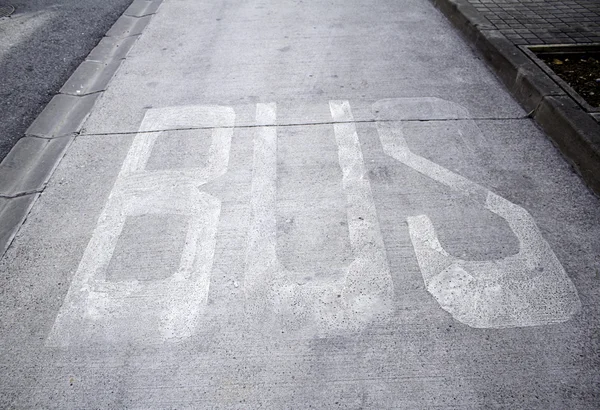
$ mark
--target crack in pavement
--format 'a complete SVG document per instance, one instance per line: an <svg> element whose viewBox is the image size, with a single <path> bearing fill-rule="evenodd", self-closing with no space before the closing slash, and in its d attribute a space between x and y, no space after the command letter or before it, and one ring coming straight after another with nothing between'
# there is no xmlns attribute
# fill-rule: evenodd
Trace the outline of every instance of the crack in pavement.
<svg viewBox="0 0 600 410"><path fill-rule="evenodd" d="M155 133L175 131L206 130L211 130L216 128L223 129L231 129L235 128L240 129L265 128L276 127L289 127L312 126L332 125L341 124L368 124L402 122L441 122L464 121L500 121L523 120L531 120L530 116L526 115L521 117L504 117L460 118L446 119L448 118L432 119L387 119L381 120L377 119L367 120L343 121L312 122L310 123L292 123L269 125L256 124L210 127L206 126L196 127L168 128L162 129L115 132L85 133L80 133L76 135L77 137L90 136L134 135L141 133Z"/></svg>
<svg viewBox="0 0 600 410"><path fill-rule="evenodd" d="M0 194L0 199L12 199L21 197L34 194L40 194L46 189L47 185L46 183L42 188L31 190L20 192L16 194L12 195L8 195Z"/></svg>

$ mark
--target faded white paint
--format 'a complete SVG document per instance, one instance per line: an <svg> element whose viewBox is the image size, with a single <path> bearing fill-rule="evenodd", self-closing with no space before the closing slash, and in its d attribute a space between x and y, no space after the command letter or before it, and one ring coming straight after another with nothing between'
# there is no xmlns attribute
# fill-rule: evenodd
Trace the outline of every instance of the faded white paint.
<svg viewBox="0 0 600 410"><path fill-rule="evenodd" d="M347 198L347 217L351 246L355 258L348 268L343 280L327 279L300 284L292 281L277 257L276 192L277 168L276 104L258 104L256 114L256 124L265 126L256 129L254 143L254 161L251 204L252 214L247 251L244 289L246 297L246 309L249 319L264 325L280 326L284 329L307 331L319 334L359 329L374 317L388 312L393 290L385 249L381 235L369 181L366 177L361 150L348 101L331 101L330 110L335 123L334 131L338 148L339 162L343 175L343 188Z"/></svg>
<svg viewBox="0 0 600 410"><path fill-rule="evenodd" d="M49 346L62 346L94 340L114 342L157 342L182 339L192 335L207 302L221 203L217 198L199 190L201 186L227 172L235 115L233 109L214 105L150 109L146 114L99 219L47 341ZM351 109L348 101L331 101L329 105L347 205L346 212L350 244L354 258L343 278L314 279L306 283L296 283L277 258L277 136L275 104L258 104L256 109L250 227L247 244L244 288L247 317L253 321L289 330L311 331L320 334L358 330L375 317L389 313L393 290L387 258ZM427 215L408 216L409 231L426 287L443 308L460 321L474 327L502 327L540 325L568 320L581 306L576 290L527 211L481 186L429 160L411 152L403 136L402 122L378 121L378 132L385 152L409 167L465 195L505 220L519 241L520 251L515 255L493 261L469 261L453 257L441 245ZM177 270L164 280L107 280L106 272L127 218L142 215L180 215L188 219L185 242ZM145 167L163 129L211 128L212 139L206 166L180 169L150 170ZM453 119L469 117L465 109L443 100L410 98L379 101L374 107L377 118L412 119L423 109L425 119Z"/></svg>
<svg viewBox="0 0 600 410"><path fill-rule="evenodd" d="M404 137L402 122L377 122L378 132L384 151L392 157L422 174L463 194L505 220L519 241L520 251L516 254L502 259L486 261L469 261L454 257L444 250L440 243L430 220L425 214L408 217L410 235L427 289L435 298L442 308L458 320L473 327L488 328L515 327L541 325L566 321L580 309L580 302L575 288L549 245L542 236L530 214L523 208L497 195L485 188L429 160L411 152ZM373 106L377 117L397 119L449 119L463 118L468 114L464 108L440 99L409 99L382 100ZM421 118L414 117L424 105L429 108Z"/></svg>
<svg viewBox="0 0 600 410"><path fill-rule="evenodd" d="M140 127L143 131L155 131L176 128L212 127L212 141L206 167L162 170L147 170L146 166L160 132L142 132L136 135L86 249L62 307L47 340L48 345L64 346L97 338L101 340L150 342L189 337L193 333L199 316L206 306L221 204L217 198L199 190L202 185L222 175L227 171L235 114L231 108L212 106L189 106L148 110ZM127 217L162 214L187 216L189 223L178 270L166 279L147 281L132 280L115 282L106 280L106 271Z"/></svg>

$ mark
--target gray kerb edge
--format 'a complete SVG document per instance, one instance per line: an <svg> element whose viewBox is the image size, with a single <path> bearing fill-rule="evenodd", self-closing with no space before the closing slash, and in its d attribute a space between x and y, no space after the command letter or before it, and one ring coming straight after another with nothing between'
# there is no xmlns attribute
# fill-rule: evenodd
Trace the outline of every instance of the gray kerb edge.
<svg viewBox="0 0 600 410"><path fill-rule="evenodd" d="M84 61L73 74L60 90L61 94L67 94L77 96L83 96L100 92L105 90L112 77L120 66L121 60L107 62L91 61Z"/></svg>
<svg viewBox="0 0 600 410"><path fill-rule="evenodd" d="M154 14L155 14L160 4L160 1L146 0L135 0L123 14L127 16L140 17L148 16Z"/></svg>
<svg viewBox="0 0 600 410"><path fill-rule="evenodd" d="M588 186L595 194L600 195L600 125L591 115L586 112L557 84L516 46L502 35L499 30L495 30L479 12L465 0L431 0L436 7L440 9L455 26L474 46L492 68L517 101L525 108L580 175Z"/></svg>
<svg viewBox="0 0 600 410"><path fill-rule="evenodd" d="M26 136L19 140L0 165L0 256L4 255L30 211L35 201L40 195L71 143L79 132L97 100L102 93L139 36L148 23L152 14L156 13L162 0L135 0L67 81L60 91L50 102L26 131Z"/></svg>

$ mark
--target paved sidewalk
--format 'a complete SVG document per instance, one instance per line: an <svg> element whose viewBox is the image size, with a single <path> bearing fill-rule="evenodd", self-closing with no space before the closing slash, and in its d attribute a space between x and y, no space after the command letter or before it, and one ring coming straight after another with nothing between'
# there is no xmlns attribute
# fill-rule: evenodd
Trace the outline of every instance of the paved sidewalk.
<svg viewBox="0 0 600 410"><path fill-rule="evenodd" d="M489 22L516 45L561 44L567 44L600 42L600 2L596 0L467 0L472 5L486 17Z"/></svg>
<svg viewBox="0 0 600 410"><path fill-rule="evenodd" d="M596 409L600 405L598 339L600 312L600 204L544 134L436 8L427 0L336 1L304 0L164 0L125 59L50 178L0 264L0 408L115 409L220 408L229 409L427 409L431 408Z"/></svg>

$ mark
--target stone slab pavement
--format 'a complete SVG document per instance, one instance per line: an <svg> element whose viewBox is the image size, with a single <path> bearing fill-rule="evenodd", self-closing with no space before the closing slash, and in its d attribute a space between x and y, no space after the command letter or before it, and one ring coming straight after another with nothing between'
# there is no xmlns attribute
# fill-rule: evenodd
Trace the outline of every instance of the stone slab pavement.
<svg viewBox="0 0 600 410"><path fill-rule="evenodd" d="M549 141L429 1L291 1L268 0L197 2L165 0L99 100L0 263L0 407L11 408L486 408L593 409L599 406L600 204Z"/></svg>
<svg viewBox="0 0 600 410"><path fill-rule="evenodd" d="M565 44L588 43L600 43L600 3L596 0L468 0L478 11L482 13L492 26L499 30L516 45Z"/></svg>

